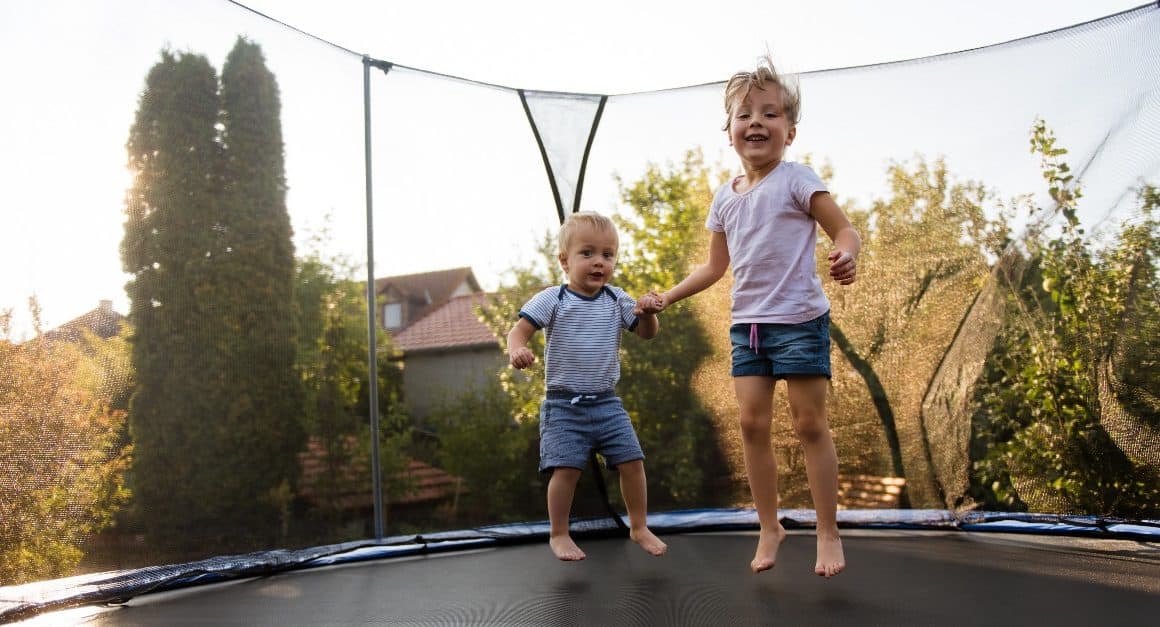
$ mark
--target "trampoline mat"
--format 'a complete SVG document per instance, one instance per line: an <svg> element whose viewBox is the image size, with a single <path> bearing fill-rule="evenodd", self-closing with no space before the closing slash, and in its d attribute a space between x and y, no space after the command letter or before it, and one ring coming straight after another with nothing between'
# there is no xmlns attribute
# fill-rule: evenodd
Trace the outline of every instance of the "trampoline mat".
<svg viewBox="0 0 1160 627"><path fill-rule="evenodd" d="M783 545L775 569L755 576L747 569L757 540L754 532L665 535L670 554L656 559L626 539L577 540L589 559L567 564L553 559L545 542L332 566L147 595L87 617L85 624L102 625L735 625L881 625L1106 624L1149 624L1160 608L1160 548L1145 542L953 532L850 530L843 533L848 570L829 581L812 574L816 545L812 532L792 532Z"/></svg>

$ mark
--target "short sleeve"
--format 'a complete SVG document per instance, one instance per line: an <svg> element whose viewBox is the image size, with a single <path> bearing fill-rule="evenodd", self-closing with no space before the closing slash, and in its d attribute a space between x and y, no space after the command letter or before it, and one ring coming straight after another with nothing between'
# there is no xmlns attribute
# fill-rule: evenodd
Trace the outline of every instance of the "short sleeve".
<svg viewBox="0 0 1160 627"><path fill-rule="evenodd" d="M635 313L636 303L635 299L630 296L620 288L612 288L614 294L617 298L617 304L620 314L622 328L630 330L634 330L639 320Z"/></svg>
<svg viewBox="0 0 1160 627"><path fill-rule="evenodd" d="M538 329L542 329L550 324L560 300L560 287L549 287L534 296L520 309L519 317L526 319Z"/></svg>
<svg viewBox="0 0 1160 627"><path fill-rule="evenodd" d="M796 164L797 166L794 170L794 175L791 182L791 189L794 201L804 212L809 213L811 199L815 193L828 191L825 184L810 167L803 164Z"/></svg>
<svg viewBox="0 0 1160 627"><path fill-rule="evenodd" d="M705 225L708 230L716 232L725 232L724 224L720 213L720 209L722 204L722 197L726 187L732 183L728 181L719 187L713 198Z"/></svg>

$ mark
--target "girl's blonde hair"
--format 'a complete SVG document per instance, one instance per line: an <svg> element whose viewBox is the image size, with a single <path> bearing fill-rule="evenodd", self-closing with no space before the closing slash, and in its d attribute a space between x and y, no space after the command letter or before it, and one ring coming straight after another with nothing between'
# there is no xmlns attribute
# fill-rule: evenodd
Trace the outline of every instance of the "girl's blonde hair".
<svg viewBox="0 0 1160 627"><path fill-rule="evenodd" d="M618 234L614 223L610 218L592 211L582 211L569 214L559 231L558 240L558 254L566 255L573 236L578 227L582 225L593 229L599 232L609 232L615 236L618 243Z"/></svg>
<svg viewBox="0 0 1160 627"><path fill-rule="evenodd" d="M755 70L735 73L728 81L725 88L724 99L726 118L725 124L722 130L728 131L735 107L747 96L752 88L767 89L770 85L782 91L783 113L790 121L792 126L796 126L800 119L801 98L799 84L796 75L779 75L770 56L766 55L760 59L758 66Z"/></svg>

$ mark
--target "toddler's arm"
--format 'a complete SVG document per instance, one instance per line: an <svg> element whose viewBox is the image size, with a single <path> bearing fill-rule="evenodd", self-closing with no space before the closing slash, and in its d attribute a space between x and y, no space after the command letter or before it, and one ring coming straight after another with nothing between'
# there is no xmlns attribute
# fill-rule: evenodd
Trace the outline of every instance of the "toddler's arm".
<svg viewBox="0 0 1160 627"><path fill-rule="evenodd" d="M650 339L656 336L659 330L659 320L655 313L636 311L638 322L634 329L634 333L643 339ZM640 310L642 306L638 300L637 306L637 310ZM642 299L648 299L650 295L646 295Z"/></svg>
<svg viewBox="0 0 1160 627"><path fill-rule="evenodd" d="M508 346L509 360L512 366L518 369L524 369L536 361L534 353L526 345L537 329L526 319L521 317L508 334Z"/></svg>

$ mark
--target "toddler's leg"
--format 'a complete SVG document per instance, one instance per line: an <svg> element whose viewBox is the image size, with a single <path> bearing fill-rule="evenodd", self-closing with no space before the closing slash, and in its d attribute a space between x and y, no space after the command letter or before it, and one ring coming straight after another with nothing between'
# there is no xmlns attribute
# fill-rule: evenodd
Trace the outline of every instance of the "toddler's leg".
<svg viewBox="0 0 1160 627"><path fill-rule="evenodd" d="M642 459L620 464L617 468L620 475L620 486L630 521L630 537L649 553L655 556L663 555L667 550L667 545L651 532L647 526L647 487L645 471Z"/></svg>
<svg viewBox="0 0 1160 627"><path fill-rule="evenodd" d="M751 493L759 519L760 531L758 546L750 567L755 573L770 569L775 565L778 549L787 534L778 519L778 501L777 466L771 439L773 378L764 376L740 376L733 379L740 412L739 418L747 476Z"/></svg>
<svg viewBox="0 0 1160 627"><path fill-rule="evenodd" d="M581 470L576 468L556 467L550 479L547 491L547 499L550 527L550 547L557 558L564 561L575 561L585 559L585 554L574 542L570 536L569 530L570 510L576 485L581 475Z"/></svg>
<svg viewBox="0 0 1160 627"><path fill-rule="evenodd" d="M829 578L841 572L845 566L845 560L836 520L838 484L838 461L826 414L825 400L828 383L827 378L819 377L792 378L788 380L788 398L794 429L804 449L808 482L817 517L817 560L814 573Z"/></svg>

